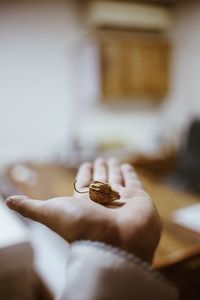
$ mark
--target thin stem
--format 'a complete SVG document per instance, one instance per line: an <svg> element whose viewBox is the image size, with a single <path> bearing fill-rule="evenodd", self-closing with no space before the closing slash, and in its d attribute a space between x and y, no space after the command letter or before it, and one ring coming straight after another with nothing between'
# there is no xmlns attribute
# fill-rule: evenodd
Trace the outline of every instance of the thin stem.
<svg viewBox="0 0 200 300"><path fill-rule="evenodd" d="M83 191L85 192L79 191L77 190L76 186L77 180L75 180L74 183L74 190L79 193L88 193L88 191Z"/></svg>

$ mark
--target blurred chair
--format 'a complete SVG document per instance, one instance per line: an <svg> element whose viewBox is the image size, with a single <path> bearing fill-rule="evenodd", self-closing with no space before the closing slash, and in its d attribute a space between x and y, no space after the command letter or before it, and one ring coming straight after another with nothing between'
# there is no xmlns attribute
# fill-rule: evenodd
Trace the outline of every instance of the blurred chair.
<svg viewBox="0 0 200 300"><path fill-rule="evenodd" d="M178 154L177 159L177 166L175 172L170 175L166 178L165 182L186 190L196 193L200 193L200 120L194 120L190 126L185 142L182 145Z"/></svg>

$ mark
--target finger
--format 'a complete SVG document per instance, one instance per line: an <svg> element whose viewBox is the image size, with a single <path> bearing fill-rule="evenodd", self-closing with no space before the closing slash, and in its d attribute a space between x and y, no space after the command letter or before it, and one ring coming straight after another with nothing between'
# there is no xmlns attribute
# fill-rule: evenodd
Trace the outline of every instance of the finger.
<svg viewBox="0 0 200 300"><path fill-rule="evenodd" d="M106 182L107 180L107 170L105 162L106 161L102 158L97 158L94 163L93 172L93 180L101 181L102 182Z"/></svg>
<svg viewBox="0 0 200 300"><path fill-rule="evenodd" d="M46 208L45 203L45 201L31 199L25 196L12 196L8 198L7 198L5 202L8 207L13 210L14 210L19 213L23 216L42 223L47 225L48 221L48 214L45 209Z"/></svg>
<svg viewBox="0 0 200 300"><path fill-rule="evenodd" d="M125 163L126 164L122 164L121 169L123 176L124 180L124 184L126 188L133 188L142 189L142 184L137 175L133 167L129 164Z"/></svg>
<svg viewBox="0 0 200 300"><path fill-rule="evenodd" d="M86 162L82 164L79 169L77 175L76 180L77 178L77 187L79 188L88 187L90 183L92 180L92 164L88 162Z"/></svg>
<svg viewBox="0 0 200 300"><path fill-rule="evenodd" d="M124 206L126 203L126 201L120 200L116 200L118 201L114 201L107 205L106 206L106 207L111 208L118 208Z"/></svg>
<svg viewBox="0 0 200 300"><path fill-rule="evenodd" d="M107 163L108 165L108 182L109 182L111 186L119 186L123 185L123 179L120 167L120 164L118 160L114 158L110 159L109 159Z"/></svg>

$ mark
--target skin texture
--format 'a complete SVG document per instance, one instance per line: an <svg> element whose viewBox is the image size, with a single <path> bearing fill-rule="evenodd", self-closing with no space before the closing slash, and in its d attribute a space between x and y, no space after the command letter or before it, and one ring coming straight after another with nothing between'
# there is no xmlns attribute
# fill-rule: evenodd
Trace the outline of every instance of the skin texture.
<svg viewBox="0 0 200 300"><path fill-rule="evenodd" d="M120 200L116 202L115 207L106 207L92 201L87 194L80 194L75 192L74 196L68 197L59 197L47 200L40 200L30 199L24 196L11 196L6 201L7 206L26 217L39 222L47 226L57 233L67 241L71 242L84 239L86 240L99 241L118 247L132 253L145 260L151 263L154 253L159 241L162 228L159 216L155 207L149 196L144 190L132 166L128 164L121 164L115 159L111 159L107 161L101 158L97 158L93 164L89 163L82 164L78 171L77 178L77 188L82 191L88 190L88 186L92 180L96 180L109 183L113 189L119 192L121 196Z"/></svg>

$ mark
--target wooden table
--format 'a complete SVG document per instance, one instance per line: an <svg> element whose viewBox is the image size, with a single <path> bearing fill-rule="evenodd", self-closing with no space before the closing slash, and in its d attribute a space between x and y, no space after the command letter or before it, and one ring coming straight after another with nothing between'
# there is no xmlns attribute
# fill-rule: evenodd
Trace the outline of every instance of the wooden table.
<svg viewBox="0 0 200 300"><path fill-rule="evenodd" d="M164 224L164 228L160 243L155 255L154 262L153 261L154 267L160 270L178 285L180 289L184 290L187 284L187 291L189 290L188 285L194 290L194 284L196 284L196 271L200 276L200 237L198 234L174 224L170 221L170 215L175 209L185 207L196 203L199 201L199 197L173 189L162 184L156 179L142 171L139 171L139 175L145 188L150 194L156 205ZM11 181L26 194L33 198L45 199L58 196L72 195L73 191L73 186L75 171L69 170L65 167L51 164L53 165L29 165L31 169L35 171L38 177L35 186L17 182L12 177L9 168L7 174ZM183 290L181 299L190 299L187 293L187 298L185 298L186 293ZM192 271L191 282L188 277ZM191 298L192 299L200 299L200 298Z"/></svg>

